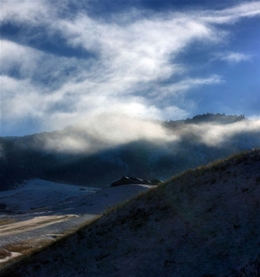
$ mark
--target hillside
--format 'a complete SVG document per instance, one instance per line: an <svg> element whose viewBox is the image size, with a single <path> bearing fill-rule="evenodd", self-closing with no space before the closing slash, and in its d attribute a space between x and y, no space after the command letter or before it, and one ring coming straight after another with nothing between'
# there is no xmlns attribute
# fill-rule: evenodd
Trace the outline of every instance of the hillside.
<svg viewBox="0 0 260 277"><path fill-rule="evenodd" d="M43 251L20 263L1 275L17 277L26 276L86 276L90 277L139 276L209 277L227 276L242 277L253 277L260 276L260 216L260 150L254 150L192 170L186 172L173 178L161 185L112 210L100 219L67 238L60 241Z"/></svg>
<svg viewBox="0 0 260 277"><path fill-rule="evenodd" d="M242 151L260 147L260 122L246 119L242 116L232 116L217 114L206 114L196 116L190 119L179 121L159 122L140 120L119 116L104 116L80 125L68 127L62 130L48 133L42 133L21 137L10 137L0 138L0 190L10 189L26 179L39 178L47 180L96 187L105 187L123 175L134 176L144 179L167 179L174 174L178 174L184 171L230 155Z"/></svg>

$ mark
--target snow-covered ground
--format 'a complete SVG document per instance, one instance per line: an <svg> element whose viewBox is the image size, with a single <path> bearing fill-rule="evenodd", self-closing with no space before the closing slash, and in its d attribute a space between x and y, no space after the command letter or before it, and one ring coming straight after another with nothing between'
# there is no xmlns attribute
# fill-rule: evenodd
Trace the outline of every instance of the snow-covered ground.
<svg viewBox="0 0 260 277"><path fill-rule="evenodd" d="M62 203L70 198L82 196L99 191L99 188L88 187L78 186L66 184L56 183L39 179L27 180L21 187L12 190L0 192L0 204L6 204L7 206L5 210L11 213L24 213L33 212L40 208L48 209L54 205Z"/></svg>
<svg viewBox="0 0 260 277"><path fill-rule="evenodd" d="M78 186L66 184L56 183L38 179L33 179L25 182L21 187L8 191L0 192L0 249L8 249L8 246L21 243L26 241L35 244L37 248L42 240L54 240L63 235L76 229L81 225L94 218L113 206L130 198L137 194L150 188L150 186L142 185L127 185L119 187L103 189L98 188ZM6 257L0 258L0 264L8 260Z"/></svg>

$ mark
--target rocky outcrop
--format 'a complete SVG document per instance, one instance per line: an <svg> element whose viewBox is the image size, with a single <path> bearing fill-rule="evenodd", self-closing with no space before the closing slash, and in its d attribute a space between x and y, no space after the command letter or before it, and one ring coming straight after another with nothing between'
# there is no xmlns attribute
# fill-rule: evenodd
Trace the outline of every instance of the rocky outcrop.
<svg viewBox="0 0 260 277"><path fill-rule="evenodd" d="M147 180L145 180L140 178L128 176L121 176L123 177L115 181L110 184L111 187L115 187L123 185L134 184L139 184L152 185L156 185L160 183L162 183L163 182L157 179Z"/></svg>

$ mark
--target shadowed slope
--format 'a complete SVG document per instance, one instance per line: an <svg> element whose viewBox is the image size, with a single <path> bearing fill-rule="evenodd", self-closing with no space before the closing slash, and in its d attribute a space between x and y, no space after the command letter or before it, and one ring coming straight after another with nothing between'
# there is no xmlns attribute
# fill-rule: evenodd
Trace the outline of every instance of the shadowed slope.
<svg viewBox="0 0 260 277"><path fill-rule="evenodd" d="M259 254L260 236L260 151L256 150L225 160L216 162L207 166L188 171L170 180L166 183L137 197L133 200L112 210L90 226L67 238L29 259L14 266L12 270L0 276L96 276L183 276L187 277L220 276L230 275L232 270L238 270L246 266L248 271L253 270L256 274L241 275L233 271L233 276L259 276L259 264L249 265L251 261L256 261Z"/></svg>

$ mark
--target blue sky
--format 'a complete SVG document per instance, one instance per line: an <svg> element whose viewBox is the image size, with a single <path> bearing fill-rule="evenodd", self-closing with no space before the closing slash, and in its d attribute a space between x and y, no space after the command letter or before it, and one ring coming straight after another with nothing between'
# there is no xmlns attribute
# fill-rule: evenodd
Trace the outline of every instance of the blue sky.
<svg viewBox="0 0 260 277"><path fill-rule="evenodd" d="M211 112L231 114L244 114L248 117L260 118L260 1L243 1L233 0L216 3L208 0L192 1L137 0L115 1L105 0L93 1L60 0L56 1L44 0L0 0L1 6L0 20L1 42L0 52L1 64L0 88L1 92L1 121L0 136L31 134L35 132L55 130L103 113L123 113L135 117L168 120L182 119L203 113Z"/></svg>

